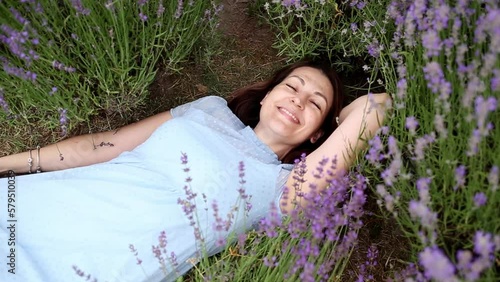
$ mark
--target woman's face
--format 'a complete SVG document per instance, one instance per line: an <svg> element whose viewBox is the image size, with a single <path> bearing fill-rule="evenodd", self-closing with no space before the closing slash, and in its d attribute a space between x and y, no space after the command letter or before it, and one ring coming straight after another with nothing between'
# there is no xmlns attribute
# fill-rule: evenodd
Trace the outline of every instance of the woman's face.
<svg viewBox="0 0 500 282"><path fill-rule="evenodd" d="M323 71L310 67L300 67L291 72L284 80L273 88L265 97L261 102L260 120L255 129L255 131L264 135L267 139L271 138L281 143L295 147L310 139L313 143L322 135L320 128L333 103L333 88L328 77L321 72Z"/></svg>

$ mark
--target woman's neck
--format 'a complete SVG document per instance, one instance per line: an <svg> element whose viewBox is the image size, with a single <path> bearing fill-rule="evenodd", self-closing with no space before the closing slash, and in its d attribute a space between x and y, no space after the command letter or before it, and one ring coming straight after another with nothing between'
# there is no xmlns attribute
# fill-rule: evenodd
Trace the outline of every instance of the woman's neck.
<svg viewBox="0 0 500 282"><path fill-rule="evenodd" d="M277 156L279 160L281 160L294 148L290 145L286 144L281 140L276 139L278 138L273 138L272 135L268 134L256 127L254 131L257 137L273 151Z"/></svg>

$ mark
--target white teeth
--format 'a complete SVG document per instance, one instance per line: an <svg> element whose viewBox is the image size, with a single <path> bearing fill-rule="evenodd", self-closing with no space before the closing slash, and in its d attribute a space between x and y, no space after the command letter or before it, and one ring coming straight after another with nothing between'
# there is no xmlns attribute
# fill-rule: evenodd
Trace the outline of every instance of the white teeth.
<svg viewBox="0 0 500 282"><path fill-rule="evenodd" d="M285 113L291 117L292 117L293 120L298 123L298 119L291 113L284 108L281 108Z"/></svg>

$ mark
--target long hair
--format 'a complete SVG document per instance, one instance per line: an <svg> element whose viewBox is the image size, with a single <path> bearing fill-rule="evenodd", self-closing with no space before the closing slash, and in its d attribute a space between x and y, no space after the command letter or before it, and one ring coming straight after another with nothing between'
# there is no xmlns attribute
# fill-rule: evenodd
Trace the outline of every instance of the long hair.
<svg viewBox="0 0 500 282"><path fill-rule="evenodd" d="M337 127L336 117L338 117L342 108L344 93L342 84L337 74L330 64L325 62L310 60L303 60L284 67L275 72L270 79L241 88L233 92L228 99L228 106L233 112L244 124L253 128L259 123L261 106L260 103L267 93L284 80L291 72L300 67L311 67L320 70L329 80L333 89L333 103L323 123L320 128L324 133L314 144L307 140L289 152L282 160L283 163L293 163L295 159L299 158L302 153L308 154L312 152L322 144L331 134Z"/></svg>

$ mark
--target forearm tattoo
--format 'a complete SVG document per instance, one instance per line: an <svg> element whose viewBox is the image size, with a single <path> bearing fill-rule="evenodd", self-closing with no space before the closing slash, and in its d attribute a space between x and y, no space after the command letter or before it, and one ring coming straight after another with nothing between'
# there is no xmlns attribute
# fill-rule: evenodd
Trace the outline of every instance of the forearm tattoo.
<svg viewBox="0 0 500 282"><path fill-rule="evenodd" d="M60 151L58 147L57 143L55 144L57 149L59 153L60 161L63 161L64 160L64 156L63 155Z"/></svg>

